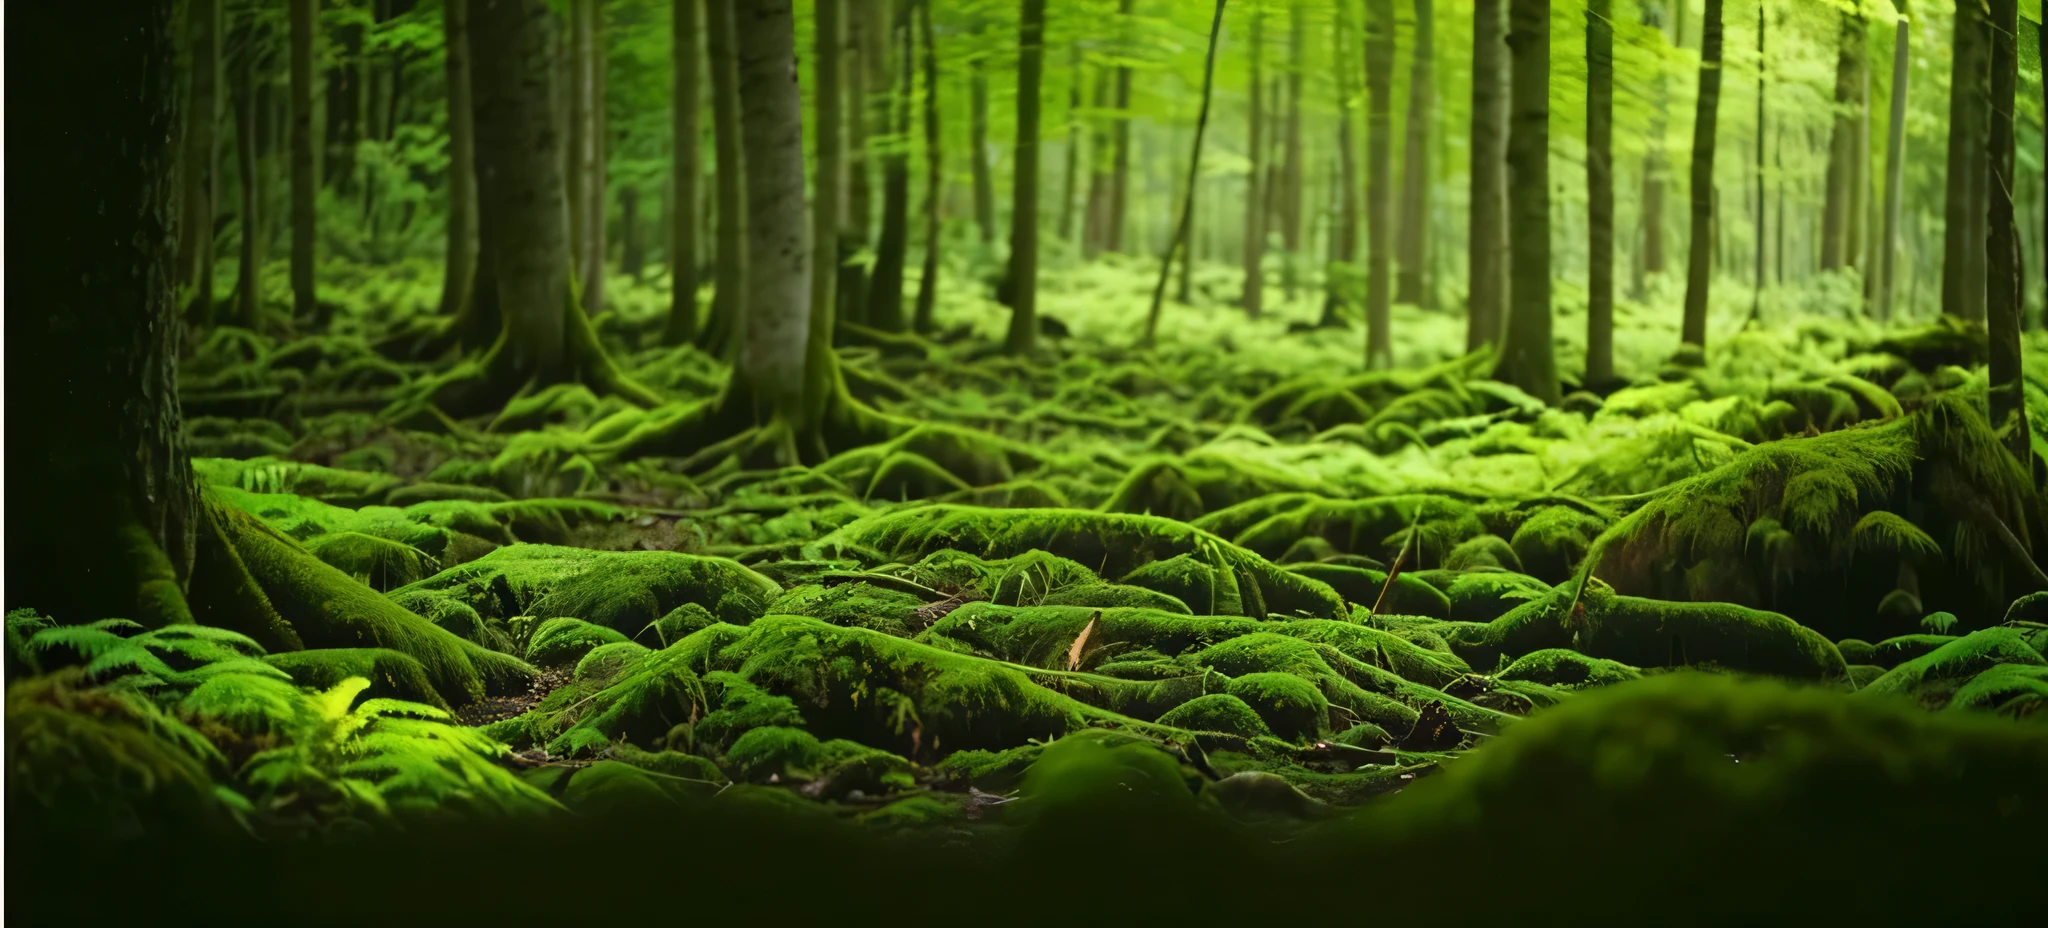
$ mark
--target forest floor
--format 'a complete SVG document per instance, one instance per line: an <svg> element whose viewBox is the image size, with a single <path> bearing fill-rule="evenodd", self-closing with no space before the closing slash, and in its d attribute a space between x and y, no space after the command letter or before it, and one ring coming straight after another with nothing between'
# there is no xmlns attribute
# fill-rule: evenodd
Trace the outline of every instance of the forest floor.
<svg viewBox="0 0 2048 928"><path fill-rule="evenodd" d="M1465 357L1462 314L1396 307L1396 370L1362 373L1360 327L1313 328L1322 294L1305 292L1256 322L1224 304L1233 278L1204 270L1196 307L1169 304L1159 347L1135 349L1154 269L1110 260L1047 275L1040 305L1059 335L1029 360L995 353L1007 312L962 283L942 294L940 338L848 336L840 355L853 396L912 425L809 467L757 468L663 426L719 391L724 367L695 349L658 346L667 294L620 276L597 327L624 371L673 401L650 411L567 384L522 394L498 414L464 421L424 414L411 401L444 364L390 358L376 348L435 296L434 266L325 269L342 302L329 329L286 338L223 327L207 334L181 372L195 466L212 493L416 617L538 675L503 685L474 657L486 693L449 675L444 646L368 632L355 650L270 656L299 685L439 705L489 740L450 736L519 780L512 799L586 810L653 801L805 803L882 829L971 828L1047 815L1098 774L1175 808L1198 804L1239 822L1326 822L1350 805L1383 806L1380 829L1630 828L1667 796L1702 820L1767 821L1790 804L1945 799L1959 834L2044 808L2012 791L2048 775L2048 600L1999 528L2028 538L2048 529L2038 494L1983 421L1983 332L1939 323L1883 329L1824 310L1851 301L1821 287L1746 329L1747 291L1722 296L1705 359L1677 365L1676 293L1621 304L1616 364L1628 382L1580 389L1583 316L1561 292L1558 352L1570 395L1555 409L1486 378L1486 356ZM448 788L366 767L347 772L382 807L445 800ZM46 666L75 640L10 614ZM254 800L276 785L245 766L212 775ZM159 702L203 732L210 717L187 697ZM494 789L457 758L435 769L468 771L467 802ZM2048 381L2028 380L2038 449ZM2048 341L2029 342L2029 377L2048 371ZM1445 785L1375 802L1427 778Z"/></svg>

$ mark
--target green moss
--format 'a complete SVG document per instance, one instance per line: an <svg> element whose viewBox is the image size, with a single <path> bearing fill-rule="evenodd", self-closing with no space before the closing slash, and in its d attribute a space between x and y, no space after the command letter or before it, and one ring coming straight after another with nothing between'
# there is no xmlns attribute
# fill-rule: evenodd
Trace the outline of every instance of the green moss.
<svg viewBox="0 0 2048 928"><path fill-rule="evenodd" d="M332 532L316 536L306 542L307 549L321 560L383 592L415 582L438 571L439 565L434 559L409 545L355 532Z"/></svg>
<svg viewBox="0 0 2048 928"><path fill-rule="evenodd" d="M1045 605L1065 605L1104 608L1142 608L1181 614L1191 614L1189 608L1180 600L1141 586L1103 583L1092 583L1070 586L1047 595L1041 602Z"/></svg>
<svg viewBox="0 0 2048 928"><path fill-rule="evenodd" d="M1982 671L1956 690L1947 707L1950 711L1963 710L1995 711L2016 718L2029 718L2038 721L2048 717L2048 674L2048 666L2021 664L1999 664Z"/></svg>
<svg viewBox="0 0 2048 928"><path fill-rule="evenodd" d="M426 669L419 661L403 653L386 648L333 648L280 653L265 656L265 662L287 673L297 685L325 691L353 676L370 680L370 686L363 694L365 698L390 698L422 703L444 709L449 708L429 679Z"/></svg>
<svg viewBox="0 0 2048 928"><path fill-rule="evenodd" d="M574 677L578 682L602 685L630 674L640 666L652 650L638 643L624 640L616 640L596 645L575 662Z"/></svg>
<svg viewBox="0 0 2048 928"><path fill-rule="evenodd" d="M1195 732L1212 732L1247 738L1272 734L1260 714L1238 696L1227 693L1211 693L1188 701L1160 716L1158 724Z"/></svg>
<svg viewBox="0 0 2048 928"><path fill-rule="evenodd" d="M601 645L628 640L624 635L612 629L573 618L556 618L543 621L535 629L528 643L525 659L534 666L545 667L577 662L593 649Z"/></svg>
<svg viewBox="0 0 2048 928"><path fill-rule="evenodd" d="M1386 588L1386 572L1337 564L1314 563L1290 565L1287 570L1327 584L1347 601L1369 609L1380 602L1381 591L1385 588L1386 598L1379 611L1390 614L1413 615L1447 619L1451 617L1451 604L1447 596L1424 580L1408 573L1397 575L1391 588Z"/></svg>
<svg viewBox="0 0 2048 928"><path fill-rule="evenodd" d="M768 606L768 613L810 616L836 625L868 628L901 637L909 637L920 627L919 612L926 604L925 599L900 590L881 587L869 582L854 582L826 586L810 584L790 589Z"/></svg>
<svg viewBox="0 0 2048 928"><path fill-rule="evenodd" d="M392 599L427 612L436 600L462 603L488 619L525 615L537 618L574 617L600 625L631 637L687 602L701 605L726 622L752 621L781 590L776 584L732 560L664 551L611 552L540 545L517 545L501 548L481 558L393 592Z"/></svg>
<svg viewBox="0 0 2048 928"><path fill-rule="evenodd" d="M1530 682L1561 687L1603 686L1640 678L1641 674L1632 667L1614 661L1588 657L1567 649L1545 649L1521 656L1496 674L1499 679Z"/></svg>
<svg viewBox="0 0 2048 928"><path fill-rule="evenodd" d="M1444 559L1443 567L1453 570L1467 570L1479 567L1498 567L1519 573L1523 569L1519 555L1508 541L1491 534L1483 534L1459 543Z"/></svg>
<svg viewBox="0 0 2048 928"><path fill-rule="evenodd" d="M1013 663L1046 668L1064 668L1070 646L1091 620L1096 623L1087 647L1090 656L1100 660L1141 651L1170 656L1179 655L1261 629L1266 624L1243 618L1194 616L1140 608L1096 608L1076 606L1007 607L988 603L964 603L934 624L919 640L946 638L960 643L975 651Z"/></svg>
<svg viewBox="0 0 2048 928"><path fill-rule="evenodd" d="M1148 589L1179 601L1196 614L1214 615L1216 571L1205 561L1190 555L1178 555L1173 557L1148 563L1132 571L1121 579L1121 583Z"/></svg>
<svg viewBox="0 0 2048 928"><path fill-rule="evenodd" d="M718 619L705 607L696 603L685 603L672 610L654 623L656 639L663 648L672 645L689 635L718 623ZM643 640L644 634L635 636L635 640Z"/></svg>
<svg viewBox="0 0 2048 928"><path fill-rule="evenodd" d="M1325 644L1356 660L1385 668L1405 679L1440 688L1471 672L1465 662L1452 654L1431 650L1397 634L1357 623L1325 620L1298 620L1284 623L1272 623L1260 629L1319 644Z"/></svg>
<svg viewBox="0 0 2048 928"><path fill-rule="evenodd" d="M1862 661L1890 668L1925 655L1951 642L1958 640L1957 636L1930 634L1908 634L1885 639L1872 646L1868 661Z"/></svg>
<svg viewBox="0 0 2048 928"><path fill-rule="evenodd" d="M1247 673L1232 679L1228 685L1227 693L1255 711L1267 728L1279 737L1295 740L1304 740L1316 738L1327 728L1329 705L1323 693L1313 684L1291 673Z"/></svg>
<svg viewBox="0 0 2048 928"><path fill-rule="evenodd" d="M1518 559L1528 573L1548 583L1558 583L1565 580L1593 543L1608 526L1606 521L1569 506L1550 506L1527 518L1514 533L1510 543Z"/></svg>
<svg viewBox="0 0 2048 928"><path fill-rule="evenodd" d="M1858 639L1844 639L1836 642L1837 649L1842 655L1846 663L1852 666L1876 664L1876 647L1869 642Z"/></svg>
<svg viewBox="0 0 2048 928"><path fill-rule="evenodd" d="M1475 666L1491 666L1504 655L1510 659L1543 649L1564 648L1638 667L1665 667L1678 663L1709 664L1740 671L1807 679L1840 678L1847 666L1831 641L1782 615L1725 603L1679 603L1615 595L1601 585L1589 590L1581 602L1583 618L1567 614L1575 584L1567 584L1538 599L1531 600L1487 625L1458 627L1449 637L1454 650Z"/></svg>
<svg viewBox="0 0 2048 928"><path fill-rule="evenodd" d="M509 501L509 497L495 488L462 484L426 482L395 487L385 495L383 502L387 506L404 507L420 503L447 501L465 501L479 503L493 503Z"/></svg>
<svg viewBox="0 0 2048 928"><path fill-rule="evenodd" d="M752 729L741 735L726 752L726 765L735 779L759 783L786 780L795 781L811 779L824 756L822 745L815 736L801 728L767 726Z"/></svg>
<svg viewBox="0 0 2048 928"><path fill-rule="evenodd" d="M1875 695L1895 694L1912 696L1924 703L1937 706L1947 704L1954 693L1973 678L1999 665L2048 667L2048 660L2028 645L2017 629L1995 626L1946 642L1936 649L1898 665L1862 689L1860 693Z"/></svg>
<svg viewBox="0 0 2048 928"><path fill-rule="evenodd" d="M1464 622L1491 622L1524 603L1548 594L1551 589L1550 585L1527 575L1502 571L1470 571L1457 574L1445 591L1450 604L1449 619Z"/></svg>

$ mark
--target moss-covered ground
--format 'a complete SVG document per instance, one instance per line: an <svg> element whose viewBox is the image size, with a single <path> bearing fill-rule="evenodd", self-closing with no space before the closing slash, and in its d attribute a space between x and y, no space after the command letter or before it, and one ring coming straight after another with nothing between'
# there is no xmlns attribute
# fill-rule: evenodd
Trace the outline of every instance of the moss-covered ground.
<svg viewBox="0 0 2048 928"><path fill-rule="evenodd" d="M1108 259L1046 279L1040 306L1066 332L1028 359L996 353L1004 312L962 283L944 290L936 336L847 337L839 355L851 397L875 411L885 437L796 465L701 429L727 368L697 348L659 346L666 293L621 277L596 328L624 372L665 399L649 409L572 384L528 389L501 410L460 419L428 402L447 361L406 355L431 276L361 290L323 332L212 330L181 370L190 444L231 543L275 613L249 628L53 623L22 602L8 618L7 791L50 835L137 835L168 821L190 834L347 835L369 847L429 820L486 832L519 827L556 841L491 893L543 892L608 860L642 880L666 871L710 883L773 833L793 860L845 858L850 910L886 911L882 886L964 902L965 880L1010 864L1048 868L1084 834L1094 842L1036 895L1049 914L1071 895L1142 914L1157 871L1208 883L1157 902L1159 913L1235 908L1243 892L1311 919L1373 912L1491 911L1483 886L1612 893L1614 911L1696 914L1716 907L1687 855L1898 850L1898 860L1998 855L1972 843L2016 838L2039 860L2048 789L2048 629L2031 542L2048 530L2033 474L1985 424L1982 366L1982 332L1942 324L1887 329L1821 316L1745 329L1727 306L1702 364L1669 363L1677 316L1668 296L1621 306L1620 385L1581 390L1570 336L1560 344L1569 397L1553 408L1487 378L1488 355L1460 355L1462 318L1399 307L1396 370L1361 374L1358 329L1293 326L1317 311L1308 298L1252 323L1225 306L1175 307L1158 347L1133 348L1150 270ZM1840 888L1840 913L1882 914L1896 887L1875 877ZM1373 892L1303 878L1341 858L1388 875ZM572 911L592 917L645 885L585 885ZM1640 857L1614 877L1557 858L1625 847ZM282 895L295 884L289 852L260 866ZM420 838L379 870L404 872L436 839ZM2048 383L2026 384L2040 436ZM671 872L623 850L652 843ZM1584 328L1565 305L1559 331Z"/></svg>

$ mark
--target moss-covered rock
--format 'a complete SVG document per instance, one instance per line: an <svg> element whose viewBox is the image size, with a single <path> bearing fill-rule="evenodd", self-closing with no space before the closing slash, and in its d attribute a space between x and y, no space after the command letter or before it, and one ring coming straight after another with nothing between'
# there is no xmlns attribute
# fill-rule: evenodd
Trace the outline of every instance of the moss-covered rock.
<svg viewBox="0 0 2048 928"><path fill-rule="evenodd" d="M461 603L488 619L518 616L579 618L632 637L685 603L701 605L723 621L745 623L760 615L781 590L777 584L729 559L662 551L614 552L540 545L518 545L501 548L481 558L392 592L391 600L420 611L435 611L437 601Z"/></svg>
<svg viewBox="0 0 2048 928"><path fill-rule="evenodd" d="M1816 680L1841 678L1847 666L1832 641L1782 615L1725 603L1680 603L1616 595L1601 585L1587 591L1575 612L1570 607L1575 584L1565 584L1485 625L1456 627L1448 636L1454 649L1474 666L1492 666L1504 656L1509 660L1538 650L1563 648L1641 668L1709 664L1740 671Z"/></svg>
<svg viewBox="0 0 2048 928"><path fill-rule="evenodd" d="M447 704L436 690L420 662L406 654L387 648L337 648L278 653L265 656L265 662L287 673L296 685L325 691L353 676L370 680L370 687L364 691L363 698L390 698L417 702L446 709Z"/></svg>
<svg viewBox="0 0 2048 928"><path fill-rule="evenodd" d="M525 659L534 666L545 667L577 663L592 650L602 645L628 640L626 636L610 628L593 624L576 618L563 617L544 620L534 630L528 643Z"/></svg>
<svg viewBox="0 0 2048 928"><path fill-rule="evenodd" d="M1530 682L1559 687L1602 686L1641 678L1640 671L1615 661L1589 657L1567 649L1546 649L1523 655L1496 674L1499 679Z"/></svg>
<svg viewBox="0 0 2048 928"><path fill-rule="evenodd" d="M1381 591L1385 589L1385 600L1379 611L1392 614L1415 615L1447 619L1451 617L1451 603L1446 595L1424 580L1408 573L1397 574L1392 586L1388 588L1386 572L1339 564L1314 563L1290 565L1287 570L1327 584L1347 601L1369 609L1380 602Z"/></svg>
<svg viewBox="0 0 2048 928"><path fill-rule="evenodd" d="M1158 720L1159 724L1194 732L1212 732L1247 738L1271 734L1262 716L1238 696L1227 693L1212 693L1188 701L1162 715Z"/></svg>
<svg viewBox="0 0 2048 928"><path fill-rule="evenodd" d="M1253 709L1268 729L1279 737L1297 740L1314 739L1327 728L1329 703L1315 684L1289 673L1250 673L1231 679L1226 693Z"/></svg>

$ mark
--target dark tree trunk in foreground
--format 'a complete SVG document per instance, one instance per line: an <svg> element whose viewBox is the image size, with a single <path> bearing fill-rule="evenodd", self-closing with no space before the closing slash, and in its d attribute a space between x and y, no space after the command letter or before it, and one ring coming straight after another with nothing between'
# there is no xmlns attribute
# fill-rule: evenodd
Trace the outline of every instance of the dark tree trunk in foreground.
<svg viewBox="0 0 2048 928"><path fill-rule="evenodd" d="M1183 267L1192 257L1191 227L1194 194L1200 174L1201 153L1213 94L1214 67L1226 0L1217 0L1206 51L1202 102L1195 128L1182 208L1173 230L1152 297L1142 343L1149 345L1155 340L1166 285L1177 252L1182 255Z"/></svg>
<svg viewBox="0 0 2048 928"><path fill-rule="evenodd" d="M1980 0L1964 0L1955 5L1947 149L1944 251L1942 274L1942 313L1979 322L1985 319L1982 266L1977 238L1985 225L1975 221L1974 203L1982 185L1984 112L1981 84L1987 69Z"/></svg>
<svg viewBox="0 0 2048 928"><path fill-rule="evenodd" d="M468 301L475 274L477 249L477 213L473 112L468 44L467 0L444 0L445 62L449 140L449 213L443 287L439 310L445 315L456 315Z"/></svg>
<svg viewBox="0 0 2048 928"><path fill-rule="evenodd" d="M970 149L975 217L981 240L985 243L993 243L995 236L995 220L993 182L988 161L988 88L984 62L979 58L970 60Z"/></svg>
<svg viewBox="0 0 2048 928"><path fill-rule="evenodd" d="M189 103L185 115L183 158L183 202L178 255L179 282L195 287L191 308L192 318L199 324L211 324L213 313L214 220L218 182L218 128L220 123L222 14L220 0L191 0L188 10L191 67Z"/></svg>
<svg viewBox="0 0 2048 928"><path fill-rule="evenodd" d="M1691 182L1691 237L1681 342L1704 350L1707 336L1707 312L1712 256L1714 190L1713 177L1718 101L1722 75L1722 0L1707 0L1702 43L1702 56L1692 149Z"/></svg>
<svg viewBox="0 0 2048 928"><path fill-rule="evenodd" d="M2022 264L2013 197L2016 158L2014 114L2017 84L2017 0L1989 0L1990 47L1988 160L1988 210L1986 306L1989 335L1989 409L1993 425L2005 430L2006 447L2031 471L2032 453L2024 403L2022 371L2022 319L2025 299L2021 288Z"/></svg>
<svg viewBox="0 0 2048 928"><path fill-rule="evenodd" d="M939 95L939 74L931 16L932 0L916 0L923 47L923 69L925 85L924 127L926 156L925 223L925 250L915 313L914 329L922 334L935 329L935 308L939 271L943 171Z"/></svg>
<svg viewBox="0 0 2048 928"><path fill-rule="evenodd" d="M1881 238L1878 250L1876 317L1880 322L1890 321L1895 295L1894 290L1900 253L1900 226L1902 214L1906 107L1908 96L1910 23L1907 0L1893 0L1899 14L1895 29L1890 108L1888 128L1884 210Z"/></svg>
<svg viewBox="0 0 2048 928"><path fill-rule="evenodd" d="M1037 225L1040 100L1045 0L1023 0L1020 23L1018 78L1017 128L1010 250L1009 280L1012 297L1012 314L1005 348L1012 354L1028 354L1036 344L1037 322L1035 309L1038 238Z"/></svg>
<svg viewBox="0 0 2048 928"><path fill-rule="evenodd" d="M1244 203L1243 284L1241 303L1249 318L1258 318L1262 313L1263 261L1265 246L1265 217L1263 187L1263 115L1261 67L1263 55L1263 8L1254 7L1250 35L1249 119L1247 192Z"/></svg>
<svg viewBox="0 0 2048 928"><path fill-rule="evenodd" d="M290 0L291 170L291 256L290 271L294 315L303 318L317 315L317 300L314 280L317 182L313 143L313 81L314 31L317 26L317 0Z"/></svg>
<svg viewBox="0 0 2048 928"><path fill-rule="evenodd" d="M1508 242L1506 164L1508 91L1503 26L1503 0L1475 0L1474 12L1472 96L1470 138L1468 249L1468 352L1498 341L1505 318L1508 293Z"/></svg>
<svg viewBox="0 0 2048 928"><path fill-rule="evenodd" d="M1511 243L1512 303L1495 378L1514 385L1543 402L1554 404L1561 398L1552 342L1548 167L1549 20L1550 0L1512 0L1508 42L1512 52L1511 125L1508 149L1510 211L1515 232Z"/></svg>
<svg viewBox="0 0 2048 928"><path fill-rule="evenodd" d="M805 201L802 105L797 82L793 11L790 0L736 0L734 25L749 223L747 316L735 373L751 395L756 415L769 411L791 423L801 423L811 316L811 227L805 220Z"/></svg>
<svg viewBox="0 0 2048 928"><path fill-rule="evenodd" d="M8 425L6 584L9 607L30 607L70 622L122 616L155 626L176 619L193 563L198 496L181 435L176 356L181 327L175 297L173 138L177 138L173 6L168 0L115 4L36 3L9 8L9 29L34 41L11 44L9 66L63 91L10 95L8 119L36 127L42 141L33 166L17 160L13 167L36 182L11 184L8 193L8 358L5 390Z"/></svg>
<svg viewBox="0 0 2048 928"><path fill-rule="evenodd" d="M734 24L734 0L707 0L707 61L711 75L715 145L717 248L712 309L700 346L714 354L730 357L737 348L737 335L744 323L748 285L748 221L745 203L746 169L742 156Z"/></svg>
<svg viewBox="0 0 2048 928"><path fill-rule="evenodd" d="M877 95L890 104L887 112L889 134L897 140L883 156L883 219L865 308L868 324L885 331L902 332L906 324L902 308L903 285L909 230L910 153L907 142L910 130L910 112L915 64L911 43L909 0L905 0L892 27L894 40L900 43L896 92Z"/></svg>
<svg viewBox="0 0 2048 928"><path fill-rule="evenodd" d="M698 251L698 196L701 104L700 75L702 69L701 8L703 0L678 0L673 4L672 31L674 66L673 132L671 178L670 234L667 261L671 280L672 300L663 343L676 346L693 340L697 333Z"/></svg>
<svg viewBox="0 0 2048 928"><path fill-rule="evenodd" d="M1404 154L1404 168L1398 261L1400 267L1395 300L1402 303L1425 304L1424 278L1428 244L1430 173L1429 150L1430 132L1436 114L1433 81L1433 13L1431 0L1415 0L1416 28L1410 79Z"/></svg>
<svg viewBox="0 0 2048 928"><path fill-rule="evenodd" d="M1614 208L1611 153L1611 132L1613 85L1613 26L1611 18L1611 0L1590 0L1587 12L1587 180L1589 196L1588 220L1590 241L1587 350L1584 381L1589 387L1606 383L1613 378L1613 220Z"/></svg>
<svg viewBox="0 0 2048 928"><path fill-rule="evenodd" d="M1369 103L1367 126L1368 177L1367 184L1368 249L1367 288L1367 366L1372 369L1384 369L1392 366L1390 329L1390 191L1391 79L1395 48L1393 0L1366 0L1365 64Z"/></svg>

